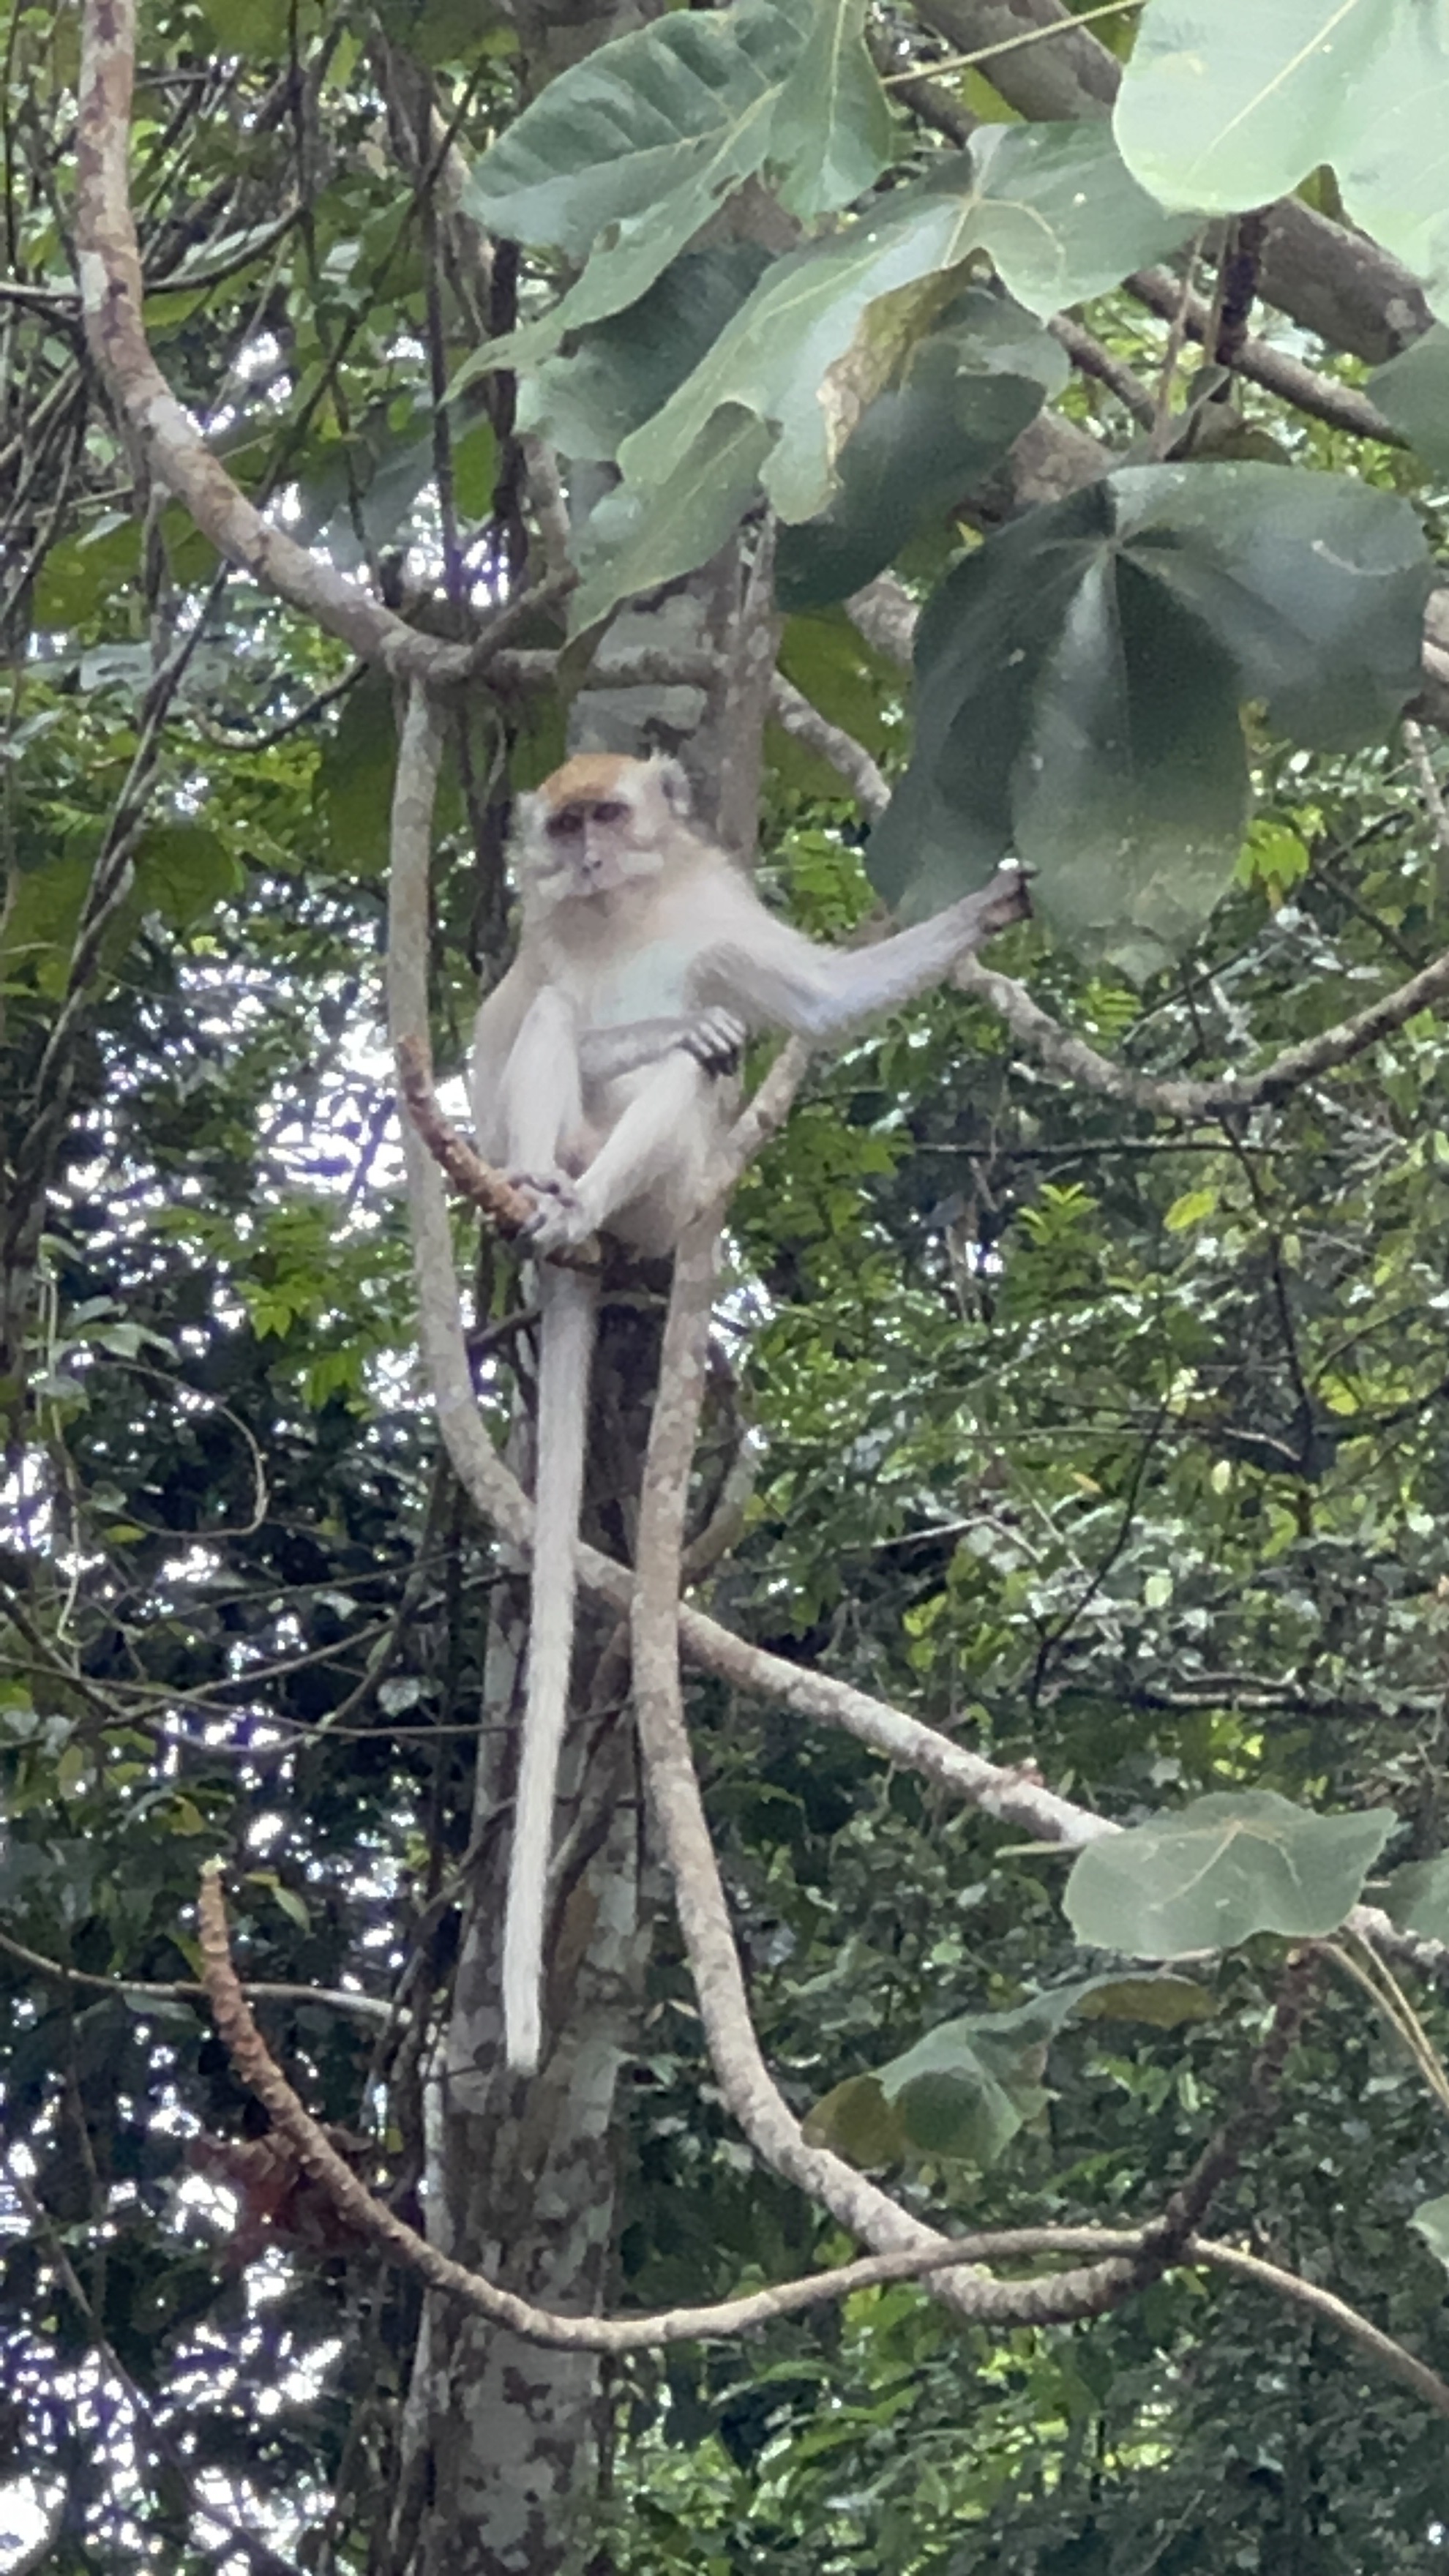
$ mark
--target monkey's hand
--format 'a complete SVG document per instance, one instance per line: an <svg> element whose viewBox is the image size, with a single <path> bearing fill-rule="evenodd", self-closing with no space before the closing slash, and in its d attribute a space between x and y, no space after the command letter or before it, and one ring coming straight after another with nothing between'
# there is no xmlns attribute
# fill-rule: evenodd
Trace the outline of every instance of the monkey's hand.
<svg viewBox="0 0 1449 2576"><path fill-rule="evenodd" d="M535 1201L535 1210L522 1229L524 1240L543 1255L577 1247L594 1232L594 1222L585 1209L570 1179L562 1173L537 1174L512 1171L508 1176L512 1186L529 1194Z"/></svg>
<svg viewBox="0 0 1449 2576"><path fill-rule="evenodd" d="M696 1059L704 1071L716 1078L738 1072L748 1034L746 1024L733 1012L722 1006L710 1006L682 1028L678 1044Z"/></svg>

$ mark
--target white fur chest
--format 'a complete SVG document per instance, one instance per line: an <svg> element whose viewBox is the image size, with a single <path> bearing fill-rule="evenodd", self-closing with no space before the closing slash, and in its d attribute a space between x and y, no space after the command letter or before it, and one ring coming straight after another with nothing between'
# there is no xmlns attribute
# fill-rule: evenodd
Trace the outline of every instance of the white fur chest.
<svg viewBox="0 0 1449 2576"><path fill-rule="evenodd" d="M625 908L614 903L571 907L572 919L559 915L545 939L546 979L572 999L584 1024L597 1029L626 1026L650 1018L687 1013L694 999L690 984L700 945L697 932L691 937L687 913L656 898L645 905L627 907L631 918L620 918Z"/></svg>

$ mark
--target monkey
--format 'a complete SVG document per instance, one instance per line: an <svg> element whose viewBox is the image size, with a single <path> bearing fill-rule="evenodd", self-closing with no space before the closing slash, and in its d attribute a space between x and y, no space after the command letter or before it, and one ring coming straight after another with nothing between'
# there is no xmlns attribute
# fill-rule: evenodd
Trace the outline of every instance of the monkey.
<svg viewBox="0 0 1449 2576"><path fill-rule="evenodd" d="M1029 910L1021 871L1004 867L984 890L868 947L826 948L765 909L740 867L691 826L688 780L674 759L581 753L519 801L511 848L522 902L518 957L478 1012L471 1071L478 1148L536 1202L526 1234L542 1256L579 1246L601 1230L642 1254L667 1255L702 1202L731 1101L730 1077L749 1031L778 1030L820 1044L923 992L993 933ZM540 1337L530 1635L506 1905L502 1973L505 2057L513 2073L535 2072L541 2047L541 1958L554 1802L570 1680L587 1406L597 1301L593 1278L544 1259L540 1264Z"/></svg>

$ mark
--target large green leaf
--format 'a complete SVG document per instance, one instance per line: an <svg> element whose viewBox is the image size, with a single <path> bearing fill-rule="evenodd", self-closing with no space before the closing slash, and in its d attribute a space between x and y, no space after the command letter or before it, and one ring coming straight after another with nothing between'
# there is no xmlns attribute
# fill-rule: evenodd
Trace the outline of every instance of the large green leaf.
<svg viewBox="0 0 1449 2576"><path fill-rule="evenodd" d="M1368 377L1366 391L1392 425L1401 432L1438 476L1449 474L1449 325L1438 322L1405 349Z"/></svg>
<svg viewBox="0 0 1449 2576"><path fill-rule="evenodd" d="M1038 2120L1050 2098L1042 2082L1049 2046L1070 2018L1142 2020L1162 2029L1210 2017L1214 2004L1202 1988L1184 1979L1102 1976L1055 1987L1011 2010L960 2016L935 2027L904 2053L869 2075L851 2078L817 2103L810 2117L809 2134L859 2162L884 2164L911 2154L964 2159L984 2169L997 2161L1023 2126Z"/></svg>
<svg viewBox="0 0 1449 2576"><path fill-rule="evenodd" d="M1449 295L1449 192L1445 183L1445 138L1449 131L1449 17L1436 0L1229 0L1150 0L1117 100L1114 122L1123 156L1141 181L1164 205L1218 212L1255 206L1289 192L1320 162L1333 164L1347 213L1422 278L1436 302Z"/></svg>
<svg viewBox="0 0 1449 2576"><path fill-rule="evenodd" d="M125 514L108 514L89 527L50 548L35 584L31 614L37 628L63 630L86 623L105 600L115 597L138 578L141 542L137 521Z"/></svg>
<svg viewBox="0 0 1449 2576"><path fill-rule="evenodd" d="M1431 1859L1403 1864L1392 1873L1382 1901L1393 1922L1400 1929L1440 1941L1449 1940L1449 1854L1442 1853Z"/></svg>
<svg viewBox="0 0 1449 2576"><path fill-rule="evenodd" d="M695 443L647 495L628 483L608 492L587 521L580 544L581 581L571 603L570 630L577 635L599 622L621 598L654 588L708 560L730 536L755 491L768 440L767 428L750 410L725 406L705 420Z"/></svg>
<svg viewBox="0 0 1449 2576"><path fill-rule="evenodd" d="M816 0L807 42L780 94L772 130L770 160L778 171L778 193L787 207L804 222L838 209L866 193L891 156L892 132L890 109L864 40L865 0Z"/></svg>
<svg viewBox="0 0 1449 2576"><path fill-rule="evenodd" d="M1114 282L1127 269L1165 249L1163 219L1126 174L1103 127L991 129L973 139L972 151L946 157L927 179L882 201L863 222L775 264L706 358L656 416L620 448L625 473L646 487L678 464L715 408L743 404L770 424L776 441L764 480L769 497L785 520L812 518L830 498L835 460L869 402L886 386L914 337L937 315L967 263L988 254L1011 293L1042 316Z"/></svg>
<svg viewBox="0 0 1449 2576"><path fill-rule="evenodd" d="M769 150L776 105L814 24L811 0L742 0L725 13L674 13L599 49L554 79L476 164L464 193L468 210L487 228L588 264L547 320L485 350L460 373L460 382L479 365L516 364L558 345L564 333L635 303L735 188L761 168Z"/></svg>
<svg viewBox="0 0 1449 2576"><path fill-rule="evenodd" d="M1434 573L1409 506L1342 477L1300 476L1257 463L1129 468L1001 532L954 570L927 608L917 637L916 753L870 848L871 874L884 895L905 911L924 911L984 880L1010 846L1035 870L1034 901L1074 940L1139 974L1169 958L1196 931L1227 883L1246 819L1247 775L1237 704L1261 700L1283 730L1316 743L1352 745L1381 733L1418 684L1422 608Z"/></svg>
<svg viewBox="0 0 1449 2576"><path fill-rule="evenodd" d="M1326 1935L1338 1927L1358 1901L1368 1874L1398 1820L1392 1809L1329 1817L1312 1815L1271 1791L1213 1793L1193 1801L1182 1813L1093 1843L1079 1854L1067 1883L1063 1905L1081 1943L1147 1959L1231 1948L1264 1931L1295 1939Z"/></svg>
<svg viewBox="0 0 1449 2576"><path fill-rule="evenodd" d="M773 264L694 370L655 415L620 442L618 454L633 513L621 508L617 524L633 530L653 508L661 489L681 500L693 491L694 551L670 564L679 573L706 559L727 529L698 482L721 434L710 425L726 415L731 455L745 452L738 415L750 413L763 428L759 480L780 517L788 522L812 519L832 499L837 459L868 407L889 384L915 341L960 290L962 269L989 253L1009 290L1031 311L1044 314L1101 288L1178 236L1124 171L1104 128L995 129L973 138L972 152L946 156L927 179L880 202L868 219ZM621 559L610 582L603 562L573 616L576 628L595 619L631 588L631 570Z"/></svg>
<svg viewBox="0 0 1449 2576"><path fill-rule="evenodd" d="M783 531L777 558L777 588L784 605L803 608L845 598L888 564L919 526L957 502L1005 452L1040 407L1044 394L1059 391L1068 371L1059 342L1008 298L974 286L946 318L946 326L919 342L906 359L900 382L871 403L839 457L837 490L825 509L813 519Z"/></svg>
<svg viewBox="0 0 1449 2576"><path fill-rule="evenodd" d="M198 822L153 823L139 838L136 853L135 893L139 910L156 913L169 924L184 928L214 911L218 904L235 894L245 881L245 868L212 831Z"/></svg>
<svg viewBox="0 0 1449 2576"><path fill-rule="evenodd" d="M338 870L368 876L385 872L389 845L389 820L396 749L390 690L381 674L370 671L348 696L337 727L327 741L315 777L315 795L325 821L329 853Z"/></svg>
<svg viewBox="0 0 1449 2576"><path fill-rule="evenodd" d="M519 427L544 431L563 454L575 460L614 460L621 440L659 409L706 353L770 264L770 255L755 243L740 242L684 253L668 267L639 302L577 334L568 354L549 358L519 383Z"/></svg>

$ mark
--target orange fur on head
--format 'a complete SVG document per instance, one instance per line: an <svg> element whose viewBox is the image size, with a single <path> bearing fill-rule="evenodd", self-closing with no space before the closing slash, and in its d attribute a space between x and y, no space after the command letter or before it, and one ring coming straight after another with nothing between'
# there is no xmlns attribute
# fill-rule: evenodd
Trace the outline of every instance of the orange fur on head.
<svg viewBox="0 0 1449 2576"><path fill-rule="evenodd" d="M633 775L646 768L649 764L628 756L603 753L585 753L572 756L539 785L535 793L540 803L553 812L577 803L611 798L629 786Z"/></svg>
<svg viewBox="0 0 1449 2576"><path fill-rule="evenodd" d="M641 814L647 802L657 801L664 814L683 822L691 812L692 800L688 778L678 760L660 753L646 758L597 751L573 755L523 801L524 807L548 819L603 803L622 802Z"/></svg>

